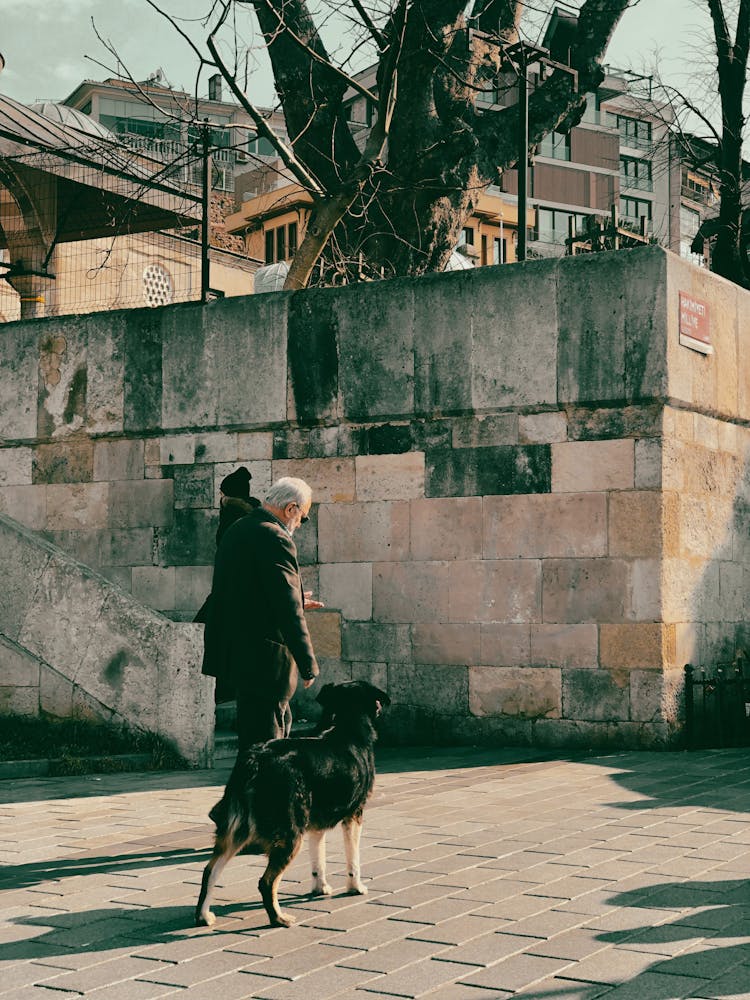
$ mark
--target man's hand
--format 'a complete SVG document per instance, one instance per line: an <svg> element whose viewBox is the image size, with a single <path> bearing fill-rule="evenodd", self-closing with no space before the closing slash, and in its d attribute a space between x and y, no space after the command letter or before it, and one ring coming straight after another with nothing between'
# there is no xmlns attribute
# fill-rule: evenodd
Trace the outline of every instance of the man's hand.
<svg viewBox="0 0 750 1000"><path fill-rule="evenodd" d="M315 681L315 678L311 678L309 679L304 679L302 683L303 683L303 687L306 689L312 686Z"/></svg>
<svg viewBox="0 0 750 1000"><path fill-rule="evenodd" d="M313 591L304 591L304 602L305 610L317 609L325 607L324 603L313 599L312 598Z"/></svg>

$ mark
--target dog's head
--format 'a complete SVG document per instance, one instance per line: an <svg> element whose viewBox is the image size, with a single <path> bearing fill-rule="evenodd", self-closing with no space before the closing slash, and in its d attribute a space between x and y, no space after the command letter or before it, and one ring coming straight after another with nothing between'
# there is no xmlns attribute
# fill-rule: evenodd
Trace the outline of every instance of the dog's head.
<svg viewBox="0 0 750 1000"><path fill-rule="evenodd" d="M365 681L351 681L338 684L324 684L316 699L323 709L322 725L329 725L337 715L354 715L365 714L374 722L386 706L390 705L390 698L386 693Z"/></svg>

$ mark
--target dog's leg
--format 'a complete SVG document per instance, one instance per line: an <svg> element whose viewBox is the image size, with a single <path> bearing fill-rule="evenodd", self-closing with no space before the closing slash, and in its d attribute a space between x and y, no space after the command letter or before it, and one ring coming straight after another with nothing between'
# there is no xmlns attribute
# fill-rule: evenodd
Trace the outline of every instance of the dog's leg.
<svg viewBox="0 0 750 1000"><path fill-rule="evenodd" d="M358 815L342 821L342 829L347 870L346 889L351 894L367 894L368 890L362 883L360 879L360 839L362 824L362 816Z"/></svg>
<svg viewBox="0 0 750 1000"><path fill-rule="evenodd" d="M217 919L210 908L210 898L217 880L227 863L237 852L237 845L231 838L224 836L216 840L213 856L205 867L202 880L201 890L195 912L195 926L212 926Z"/></svg>
<svg viewBox="0 0 750 1000"><path fill-rule="evenodd" d="M326 873L326 847L325 840L326 830L308 830L308 842L313 882L311 894L315 896L320 895L331 895L333 890L327 882Z"/></svg>
<svg viewBox="0 0 750 1000"><path fill-rule="evenodd" d="M278 887L283 873L298 853L302 842L302 837L298 836L294 842L274 846L268 856L268 865L258 884L264 906L268 915L271 925L277 927L290 927L295 921L295 917L283 913L279 908L278 901Z"/></svg>

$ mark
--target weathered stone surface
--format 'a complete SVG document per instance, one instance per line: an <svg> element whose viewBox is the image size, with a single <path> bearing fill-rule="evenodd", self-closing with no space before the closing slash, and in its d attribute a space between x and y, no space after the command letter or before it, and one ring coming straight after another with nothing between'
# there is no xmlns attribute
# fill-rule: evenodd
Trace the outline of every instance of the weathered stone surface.
<svg viewBox="0 0 750 1000"><path fill-rule="evenodd" d="M430 497L449 496L485 496L511 494L548 493L551 488L551 454L549 445L526 445L522 446L501 446L482 448L444 449L429 449L426 456L426 495Z"/></svg>
<svg viewBox="0 0 750 1000"><path fill-rule="evenodd" d="M476 624L415 624L412 631L413 657L417 663L428 664L444 664L467 665L482 662L480 658L480 626Z"/></svg>
<svg viewBox="0 0 750 1000"><path fill-rule="evenodd" d="M634 485L636 489L659 489L662 485L662 441L653 439L635 441L635 466Z"/></svg>
<svg viewBox="0 0 750 1000"><path fill-rule="evenodd" d="M341 656L341 615L335 611L318 610L309 612L306 617L309 630L315 652L317 657L330 657L337 658Z"/></svg>
<svg viewBox="0 0 750 1000"><path fill-rule="evenodd" d="M46 490L46 505L47 525L58 530L69 530L94 529L106 527L113 508L110 490L114 490L118 484L98 483L49 484Z"/></svg>
<svg viewBox="0 0 750 1000"><path fill-rule="evenodd" d="M411 558L417 560L478 559L482 557L482 500L478 497L458 498L438 498L415 500L409 505L410 519Z"/></svg>
<svg viewBox="0 0 750 1000"><path fill-rule="evenodd" d="M175 575L176 571L175 567L135 566L132 570L132 594L139 601L148 607L158 610L170 610L176 607Z"/></svg>
<svg viewBox="0 0 750 1000"><path fill-rule="evenodd" d="M520 414L518 418L518 425L519 443L524 444L542 444L567 440L568 435L567 428L567 414L562 411L547 412L524 414Z"/></svg>
<svg viewBox="0 0 750 1000"><path fill-rule="evenodd" d="M483 553L485 558L522 558L604 556L607 552L607 505L605 494L583 494L487 497L483 501Z"/></svg>
<svg viewBox="0 0 750 1000"><path fill-rule="evenodd" d="M507 715L522 719L559 718L561 714L561 675L559 669L525 667L521 668L476 666L469 669L469 710L475 716Z"/></svg>
<svg viewBox="0 0 750 1000"><path fill-rule="evenodd" d="M91 482L93 477L93 446L90 440L79 440L37 445L33 452L32 482L37 483L68 483Z"/></svg>
<svg viewBox="0 0 750 1000"><path fill-rule="evenodd" d="M479 268L470 277L473 310L471 363L472 381L472 404L477 411L557 403L558 303L558 261L538 261L524 267L503 269ZM529 283L533 279L534 295L529 297ZM451 358L445 358L444 365L453 364Z"/></svg>
<svg viewBox="0 0 750 1000"><path fill-rule="evenodd" d="M467 272L453 272L442 281L431 275L421 278L413 298L414 408L418 414L446 414L454 412L464 412L472 407L472 374L473 358L472 317L475 306L475 288L474 275Z"/></svg>
<svg viewBox="0 0 750 1000"><path fill-rule="evenodd" d="M466 716L468 710L468 669L463 666L457 666L410 664L388 664L388 692L394 702L400 705L417 707L429 714Z"/></svg>
<svg viewBox="0 0 750 1000"><path fill-rule="evenodd" d="M123 566L146 565L150 564L153 556L154 532L152 528L135 528L131 529L116 529L100 532L100 545L99 562L109 567Z"/></svg>
<svg viewBox="0 0 750 1000"><path fill-rule="evenodd" d="M80 562L89 567L98 568L102 561L102 536L104 532L97 530L88 531L84 530L60 531L48 531L43 531L43 537L54 545L60 548Z"/></svg>
<svg viewBox="0 0 750 1000"><path fill-rule="evenodd" d="M416 450L414 429L410 423L386 423L363 428L362 437L361 453L371 455L394 455Z"/></svg>
<svg viewBox="0 0 750 1000"><path fill-rule="evenodd" d="M195 461L205 463L228 462L236 461L238 454L238 435L230 432L212 432L195 434Z"/></svg>
<svg viewBox="0 0 750 1000"><path fill-rule="evenodd" d="M35 321L4 325L3 335L0 339L0 426L5 440L32 439L37 435L37 396L40 377L38 344L39 326Z"/></svg>
<svg viewBox="0 0 750 1000"><path fill-rule="evenodd" d="M143 309L125 311L122 315L122 343L124 378L123 393L123 430L133 432L146 431L161 426L163 370L162 363L162 322L165 310Z"/></svg>
<svg viewBox="0 0 750 1000"><path fill-rule="evenodd" d="M606 408L595 408L569 407L568 412L568 439L573 440L588 440L617 439L630 437L645 438L657 437L661 434L662 422L662 404L658 402L645 405L633 405L629 406L613 405Z"/></svg>
<svg viewBox="0 0 750 1000"><path fill-rule="evenodd" d="M0 684L5 687L39 687L40 665L39 660L28 652L0 634Z"/></svg>
<svg viewBox="0 0 750 1000"><path fill-rule="evenodd" d="M515 413L502 413L504 414L488 415L482 414L477 417L459 418L453 424L452 444L454 448L481 447L518 444L519 440L519 415Z"/></svg>
<svg viewBox="0 0 750 1000"><path fill-rule="evenodd" d="M213 570L213 566L181 566L175 568L175 598L174 609L183 610L194 612L200 608L211 590Z"/></svg>
<svg viewBox="0 0 750 1000"><path fill-rule="evenodd" d="M273 434L273 459L302 459L310 457L310 431L306 429L294 428L290 429L280 429Z"/></svg>
<svg viewBox="0 0 750 1000"><path fill-rule="evenodd" d="M246 468L251 474L250 495L260 499L265 497L272 483L272 462L268 460L245 460L240 463L235 462L229 463L217 463L213 465L214 479L214 492L213 501L210 505L218 509L220 498L220 484L225 477L236 470L239 463ZM313 502L318 503L318 498L313 495Z"/></svg>
<svg viewBox="0 0 750 1000"><path fill-rule="evenodd" d="M684 717L684 683L682 671L674 670L664 673L633 670L630 676L630 702L631 720L638 722L667 722L674 725Z"/></svg>
<svg viewBox="0 0 750 1000"><path fill-rule="evenodd" d="M217 519L214 511L191 508L175 510L171 526L157 528L155 537L157 545L158 562L162 565L173 566L212 565L215 557Z"/></svg>
<svg viewBox="0 0 750 1000"><path fill-rule="evenodd" d="M357 661L408 662L412 660L411 647L411 631L409 625L396 625L377 622L354 622L350 623L345 621L343 625L343 639L342 654L347 660Z"/></svg>
<svg viewBox="0 0 750 1000"><path fill-rule="evenodd" d="M653 491L613 492L609 499L609 554L613 556L648 557L657 558L665 551L670 554L675 554L679 546L679 523L678 500L676 496Z"/></svg>
<svg viewBox="0 0 750 1000"><path fill-rule="evenodd" d="M273 453L273 432L248 432L238 434L238 445L237 460L241 463L260 460L271 460Z"/></svg>
<svg viewBox="0 0 750 1000"><path fill-rule="evenodd" d="M390 563L376 563L373 567L373 617L379 621L408 623L449 621L449 587L455 564L440 562L394 562Z"/></svg>
<svg viewBox="0 0 750 1000"><path fill-rule="evenodd" d="M530 626L526 624L481 624L481 650L479 658L475 662L487 666L524 666L530 663Z"/></svg>
<svg viewBox="0 0 750 1000"><path fill-rule="evenodd" d="M404 454L392 455L359 456L355 458L356 496L358 501L399 500L424 497L425 469L425 455L421 452L409 452Z"/></svg>
<svg viewBox="0 0 750 1000"><path fill-rule="evenodd" d="M74 684L68 679L44 663L41 668L39 683L39 706L42 712L62 719L68 718L73 714L74 706Z"/></svg>
<svg viewBox="0 0 750 1000"><path fill-rule="evenodd" d="M211 508L214 504L214 471L212 465L202 464L184 467L176 466L173 471L174 493L174 505L176 509L193 507L200 508Z"/></svg>
<svg viewBox="0 0 750 1000"><path fill-rule="evenodd" d="M448 585L449 593L449 620L453 622L535 622L541 620L541 563L535 560L486 560L479 562L468 562L458 561L450 565Z"/></svg>
<svg viewBox="0 0 750 1000"><path fill-rule="evenodd" d="M351 620L369 620L372 616L372 567L370 563L360 562L356 563L339 563L321 566L319 571L320 589L320 598L328 607L340 610L344 618Z"/></svg>
<svg viewBox="0 0 750 1000"><path fill-rule="evenodd" d="M340 416L339 388L338 318L334 308L335 296L327 289L312 289L303 293L291 295L288 306L288 352L292 410L287 417L306 423Z"/></svg>
<svg viewBox="0 0 750 1000"><path fill-rule="evenodd" d="M616 722L629 719L630 696L629 677L628 671L590 670L567 669L562 674L562 701L564 718L571 720Z"/></svg>
<svg viewBox="0 0 750 1000"><path fill-rule="evenodd" d="M564 668L595 668L599 665L598 658L598 632L596 624L533 624L530 631L531 647L530 663L535 666L558 666Z"/></svg>
<svg viewBox="0 0 750 1000"><path fill-rule="evenodd" d="M661 670L669 667L675 662L676 642L675 626L656 622L646 622L634 624L601 624L600 629L600 663L603 668L635 670Z"/></svg>
<svg viewBox="0 0 750 1000"><path fill-rule="evenodd" d="M273 464L273 480L286 476L302 478L312 487L314 503L352 502L355 498L355 472L353 459L333 458L325 459L275 460Z"/></svg>
<svg viewBox="0 0 750 1000"><path fill-rule="evenodd" d="M4 715L39 716L39 691L37 687L22 687L8 686L0 684L0 716Z"/></svg>
<svg viewBox="0 0 750 1000"><path fill-rule="evenodd" d="M34 602L37 585L50 557L50 548L32 543L33 536L17 522L0 514L0 545L5 565L3 585L0 589L0 632L13 640L17 640L27 612Z"/></svg>
<svg viewBox="0 0 750 1000"><path fill-rule="evenodd" d="M552 445L552 462L551 485L552 492L585 492L632 489L634 484L634 473L635 457L634 440L564 442Z"/></svg>
<svg viewBox="0 0 750 1000"><path fill-rule="evenodd" d="M353 421L375 420L397 415L411 415L414 408L414 386L415 370L413 333L414 309L412 284L404 281L399 283L399 294L394 294L393 283L356 284L341 290L333 307L339 347L339 380L342 415Z"/></svg>
<svg viewBox="0 0 750 1000"><path fill-rule="evenodd" d="M194 434L183 434L160 438L159 446L159 458L160 464L165 466L169 465L182 464L192 465L196 460L196 440Z"/></svg>
<svg viewBox="0 0 750 1000"><path fill-rule="evenodd" d="M14 485L27 485L32 483L32 449L27 447L0 448L0 488Z"/></svg>
<svg viewBox="0 0 750 1000"><path fill-rule="evenodd" d="M0 512L5 514L17 521L34 530L41 530L46 526L47 496L45 485L37 486L13 486L0 488Z"/></svg>
<svg viewBox="0 0 750 1000"><path fill-rule="evenodd" d="M666 353L666 256L659 247L564 259L558 263L559 315L558 393L560 402L615 401L667 396ZM600 290L599 294L590 295L592 286Z"/></svg>
<svg viewBox="0 0 750 1000"><path fill-rule="evenodd" d="M630 574L628 564L622 560L604 558L600 559L546 559L543 568L542 598L545 622L554 623L621 622L633 619L633 608L630 590Z"/></svg>
<svg viewBox="0 0 750 1000"><path fill-rule="evenodd" d="M108 433L121 433L124 427L125 407L125 367L124 344L128 310L108 314L108 321L104 329L93 317L89 327L87 347L88 356L87 373L86 427L89 433L103 434Z"/></svg>
<svg viewBox="0 0 750 1000"><path fill-rule="evenodd" d="M409 550L409 504L405 502L372 502L347 504L321 503L318 510L319 559L324 563L353 562L365 562L408 559Z"/></svg>
<svg viewBox="0 0 750 1000"><path fill-rule="evenodd" d="M98 441L94 444L93 465L93 480L99 481L144 479L144 441L140 439L130 440L124 439Z"/></svg>
<svg viewBox="0 0 750 1000"><path fill-rule="evenodd" d="M173 483L169 480L146 480L115 482L109 485L109 524L115 528L127 528L161 526L170 526L173 521ZM50 487L48 491L48 518L50 517L49 508L51 491L56 487Z"/></svg>

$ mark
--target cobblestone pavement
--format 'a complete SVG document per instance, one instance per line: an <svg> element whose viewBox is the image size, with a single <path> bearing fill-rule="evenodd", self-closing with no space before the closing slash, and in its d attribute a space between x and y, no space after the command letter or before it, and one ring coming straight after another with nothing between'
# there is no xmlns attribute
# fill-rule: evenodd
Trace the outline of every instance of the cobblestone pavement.
<svg viewBox="0 0 750 1000"><path fill-rule="evenodd" d="M216 898L214 929L192 927L192 915L213 829L206 816L227 773L202 772L8 781L0 787L0 916L0 995L3 1000L60 1000L81 994L94 1000L147 1000L164 997L198 1000L328 1000L429 997L433 1000L483 1000L513 996L536 1000L676 1000L680 998L750 998L750 756L742 750L685 754L631 753L563 760L541 760L528 753L465 749L433 751L384 750L379 756L378 787L365 815L362 860L369 896L310 899L307 855L303 850L282 885L282 902L299 920L292 929L268 929L256 886L263 859L239 857L228 866ZM341 837L336 830L329 835L330 881L343 888Z"/></svg>

